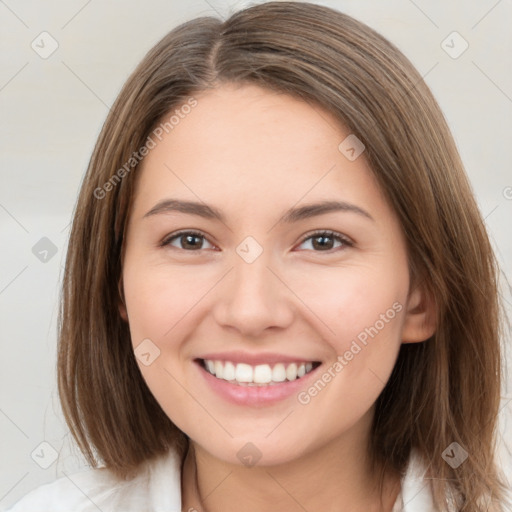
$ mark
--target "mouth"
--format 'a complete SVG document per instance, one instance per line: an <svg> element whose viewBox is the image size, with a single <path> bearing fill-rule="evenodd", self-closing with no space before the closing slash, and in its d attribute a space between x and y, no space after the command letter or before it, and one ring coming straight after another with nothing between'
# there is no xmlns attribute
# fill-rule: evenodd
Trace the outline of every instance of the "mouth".
<svg viewBox="0 0 512 512"><path fill-rule="evenodd" d="M261 364L253 365L245 363L241 363L225 360L201 359L194 360L202 369L215 378L219 380L225 381L233 385L243 387L267 387L281 385L300 380L316 369L322 363L318 361L312 361L280 362L269 364Z"/></svg>

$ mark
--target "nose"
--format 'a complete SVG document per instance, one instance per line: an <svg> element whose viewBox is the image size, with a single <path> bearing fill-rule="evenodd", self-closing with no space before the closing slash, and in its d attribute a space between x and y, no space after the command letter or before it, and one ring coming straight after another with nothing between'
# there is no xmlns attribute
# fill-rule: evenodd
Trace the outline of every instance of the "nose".
<svg viewBox="0 0 512 512"><path fill-rule="evenodd" d="M219 287L214 308L214 316L216 321L220 326L237 330L242 336L255 338L263 336L265 331L271 328L285 328L290 325L293 320L294 310L292 302L293 294L285 283L277 270L273 268L265 251L252 263L247 262L236 254L233 261L234 265L230 272L226 275Z"/></svg>

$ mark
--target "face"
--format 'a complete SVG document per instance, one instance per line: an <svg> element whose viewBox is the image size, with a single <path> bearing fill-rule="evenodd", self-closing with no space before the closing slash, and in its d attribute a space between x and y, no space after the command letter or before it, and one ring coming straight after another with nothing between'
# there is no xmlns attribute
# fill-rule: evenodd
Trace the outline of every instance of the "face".
<svg viewBox="0 0 512 512"><path fill-rule="evenodd" d="M401 342L421 341L427 337L419 312L420 296L410 290L406 246L399 222L381 192L365 160L364 152L357 158L341 144L350 134L328 112L285 95L250 86L227 86L195 96L198 104L160 139L143 161L128 225L122 275L125 303L119 310L129 324L133 346L143 378L168 417L199 446L219 459L240 465L246 455L261 456L260 464L276 465L292 460L368 427L374 403L392 372Z"/></svg>

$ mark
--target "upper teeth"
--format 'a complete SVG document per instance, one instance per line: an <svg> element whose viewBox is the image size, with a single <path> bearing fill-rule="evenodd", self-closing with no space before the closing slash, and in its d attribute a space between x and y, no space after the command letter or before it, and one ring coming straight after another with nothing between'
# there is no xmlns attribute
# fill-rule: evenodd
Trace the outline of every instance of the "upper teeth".
<svg viewBox="0 0 512 512"><path fill-rule="evenodd" d="M277 363L271 368L269 364L264 364L253 366L243 363L236 364L232 362L228 361L223 362L218 360L204 360L206 368L210 373L218 378L244 385L270 384L283 382L286 380L291 381L301 377L312 370L313 366L313 362L303 363L293 363L289 364Z"/></svg>

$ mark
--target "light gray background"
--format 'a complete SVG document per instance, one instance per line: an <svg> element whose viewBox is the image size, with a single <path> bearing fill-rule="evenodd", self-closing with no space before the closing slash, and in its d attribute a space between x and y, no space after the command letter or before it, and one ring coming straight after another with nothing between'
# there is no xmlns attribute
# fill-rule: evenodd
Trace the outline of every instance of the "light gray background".
<svg viewBox="0 0 512 512"><path fill-rule="evenodd" d="M0 338L1 344L0 373L0 511L5 509L34 487L84 467L60 413L55 379L57 302L71 214L93 145L109 109L128 75L145 54L167 32L180 23L199 15L227 15L251 2L212 0L177 1L155 0L148 2L97 0L50 1L46 2L0 0L0 82L1 134L0 227L2 246L0 253ZM332 0L318 3L334 7L365 22L391 40L411 59L435 94L452 129L500 261L504 279L511 276L512 242L510 231L512 208L512 57L512 0L453 1L399 0ZM508 429L506 445L501 438L499 452L503 467L512 475L512 387L509 379L504 393L500 419L502 434ZM45 60L30 47L42 31L48 31L60 46ZM455 30L470 44L466 52L454 59L441 46L442 42ZM58 252L44 263L31 250L42 237L49 237ZM50 447L39 444L46 441L61 455L45 470L30 457L42 464L52 462ZM503 290L510 312L511 290L504 280ZM453 52L461 48L460 41L448 39Z"/></svg>

